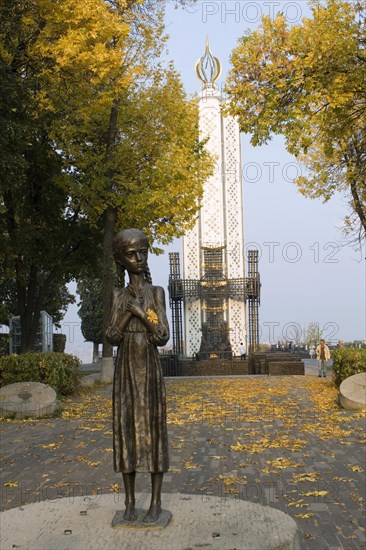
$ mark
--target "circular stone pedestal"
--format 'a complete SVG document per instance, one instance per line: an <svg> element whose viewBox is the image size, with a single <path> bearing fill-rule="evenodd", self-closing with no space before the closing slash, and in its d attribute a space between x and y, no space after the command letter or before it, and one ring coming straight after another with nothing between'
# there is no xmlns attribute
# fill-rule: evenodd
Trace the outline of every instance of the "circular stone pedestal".
<svg viewBox="0 0 366 550"><path fill-rule="evenodd" d="M23 418L30 417L41 417L52 414L57 410L59 406L55 390L51 387L42 383L32 382L20 382L5 386L0 389L0 416L7 417Z"/></svg>
<svg viewBox="0 0 366 550"><path fill-rule="evenodd" d="M17 548L21 550L29 549L46 550L83 550L87 549L102 550L116 548L120 550L179 550L200 548L222 550L236 549L245 550L300 550L299 532L295 521L286 514L272 508L235 499L222 499L218 497L178 494L163 494L162 499L163 506L172 513L172 519L165 528L159 530L146 528L142 530L112 528L112 520L117 510L123 508L124 494L113 493L91 497L64 498L59 500L45 501L6 511L1 514L1 526L2 550ZM150 499L150 494L142 494L137 499L136 506L147 511Z"/></svg>
<svg viewBox="0 0 366 550"><path fill-rule="evenodd" d="M358 410L362 409L366 407L366 373L359 373L349 377L342 382L339 389L339 400L342 407L346 409Z"/></svg>

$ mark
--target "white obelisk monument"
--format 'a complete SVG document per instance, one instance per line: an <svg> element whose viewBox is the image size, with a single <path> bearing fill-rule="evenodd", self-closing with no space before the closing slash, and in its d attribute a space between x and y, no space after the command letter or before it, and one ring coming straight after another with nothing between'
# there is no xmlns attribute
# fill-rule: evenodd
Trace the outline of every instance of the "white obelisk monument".
<svg viewBox="0 0 366 550"><path fill-rule="evenodd" d="M202 351L215 352L215 346L228 347L228 341L233 355L238 355L240 343L246 341L246 315L245 300L238 300L230 296L230 279L244 279L244 227L240 135L238 122L233 118L222 113L223 100L215 84L220 75L221 69L219 60L212 55L207 38L205 52L196 65L196 73L202 84L202 91L198 98L200 139L209 138L206 147L215 158L215 172L205 183L202 204L196 224L183 238L183 280L199 280L203 291L212 289L206 301L196 297L184 300L184 330L185 352L188 357ZM226 344L220 340L226 331ZM207 336L211 343L203 342Z"/></svg>

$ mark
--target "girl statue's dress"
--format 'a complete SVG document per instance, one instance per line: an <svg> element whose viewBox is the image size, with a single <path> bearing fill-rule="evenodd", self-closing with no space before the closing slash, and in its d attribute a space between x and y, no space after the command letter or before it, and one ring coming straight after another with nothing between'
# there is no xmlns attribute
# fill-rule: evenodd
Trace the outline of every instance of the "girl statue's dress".
<svg viewBox="0 0 366 550"><path fill-rule="evenodd" d="M169 329L165 311L164 290L160 287L148 285L139 292L138 298L142 307L150 316L157 329L151 333L137 316L132 316L122 334L116 328L118 321L126 312L129 301L137 294L131 284L125 288L115 290L113 294L110 322L106 334L110 344L119 346L116 363L113 388L113 431L114 465L115 471L124 473L141 472L162 473L167 471L169 466L166 418L166 398L164 381L157 348L166 344L169 338Z"/></svg>

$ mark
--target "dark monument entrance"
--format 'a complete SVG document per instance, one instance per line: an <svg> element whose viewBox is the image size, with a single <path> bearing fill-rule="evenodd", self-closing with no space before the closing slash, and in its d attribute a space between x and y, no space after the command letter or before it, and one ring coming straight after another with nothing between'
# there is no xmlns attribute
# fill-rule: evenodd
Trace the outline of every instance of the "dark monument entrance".
<svg viewBox="0 0 366 550"><path fill-rule="evenodd" d="M205 359L218 357L228 359L232 358L232 351L230 341L229 328L224 316L224 312L227 307L228 292L227 291L228 282L225 277L224 268L223 247L214 248L202 247L204 275L200 281L201 298L203 302L202 307L205 314L205 320L202 324L202 337L197 359Z"/></svg>

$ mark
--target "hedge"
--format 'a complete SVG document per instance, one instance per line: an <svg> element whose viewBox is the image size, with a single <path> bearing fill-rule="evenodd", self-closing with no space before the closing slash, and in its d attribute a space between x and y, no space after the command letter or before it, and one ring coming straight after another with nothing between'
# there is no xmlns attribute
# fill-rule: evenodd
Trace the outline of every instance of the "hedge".
<svg viewBox="0 0 366 550"><path fill-rule="evenodd" d="M17 382L40 382L48 385L55 389L56 393L60 396L70 395L75 392L79 384L80 378L80 360L74 356L63 353L48 353L44 352L38 353L29 352L24 354L18 355L14 354L0 357L0 387Z"/></svg>
<svg viewBox="0 0 366 550"><path fill-rule="evenodd" d="M63 352L65 351L66 341L66 335L64 334L58 333L54 333L53 336L53 351L56 352Z"/></svg>
<svg viewBox="0 0 366 550"><path fill-rule="evenodd" d="M332 351L333 365L333 380L336 386L339 387L343 380L357 373L366 372L366 348L338 348Z"/></svg>

